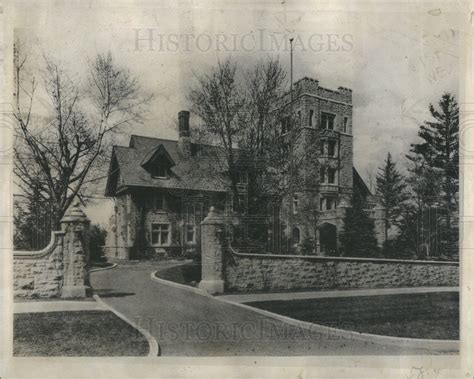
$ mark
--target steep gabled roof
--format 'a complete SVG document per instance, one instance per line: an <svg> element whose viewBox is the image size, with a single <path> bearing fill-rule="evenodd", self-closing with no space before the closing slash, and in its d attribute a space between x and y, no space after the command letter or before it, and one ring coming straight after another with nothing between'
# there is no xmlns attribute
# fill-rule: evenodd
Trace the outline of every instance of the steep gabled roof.
<svg viewBox="0 0 474 379"><path fill-rule="evenodd" d="M354 166L353 169L353 187L358 189L363 197L368 197L373 196L373 195L363 179L362 178Z"/></svg>
<svg viewBox="0 0 474 379"><path fill-rule="evenodd" d="M129 187L139 187L202 191L221 192L227 191L228 184L223 173L226 169L221 149L215 146L196 144L192 144L191 149L195 151L200 150L200 154L190 159L185 159L178 150L178 141L132 135L129 146L114 146L109 171L105 195L114 197L118 189ZM147 164L163 158L170 163L170 178L160 178L152 177L151 173L146 169Z"/></svg>

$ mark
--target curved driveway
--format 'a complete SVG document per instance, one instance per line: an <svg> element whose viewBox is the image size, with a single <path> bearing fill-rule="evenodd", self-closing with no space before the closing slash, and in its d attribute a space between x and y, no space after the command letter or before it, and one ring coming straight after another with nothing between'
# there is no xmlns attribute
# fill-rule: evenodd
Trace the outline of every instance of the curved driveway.
<svg viewBox="0 0 474 379"><path fill-rule="evenodd" d="M91 273L91 282L95 292L107 303L149 332L157 339L163 356L256 356L293 356L328 355L355 355L428 354L433 352L422 349L408 349L395 346L352 340L333 334L329 334L317 325L309 331L262 315L246 309L186 290L151 281L150 275L153 271L172 266L170 262L120 264L115 269Z"/></svg>

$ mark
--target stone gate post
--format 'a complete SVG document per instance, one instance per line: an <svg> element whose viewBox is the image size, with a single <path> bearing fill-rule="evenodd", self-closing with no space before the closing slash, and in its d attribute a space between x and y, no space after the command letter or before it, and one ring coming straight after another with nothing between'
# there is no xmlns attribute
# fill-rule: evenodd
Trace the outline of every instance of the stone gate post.
<svg viewBox="0 0 474 379"><path fill-rule="evenodd" d="M384 242L387 240L387 223L386 208L378 204L373 210L373 216L374 220L377 243L379 247L383 247Z"/></svg>
<svg viewBox="0 0 474 379"><path fill-rule="evenodd" d="M223 263L225 244L225 218L217 212L215 208L211 207L210 211L206 218L201 222L201 243L202 265L202 279L198 287L204 290L211 294L224 293L223 267Z"/></svg>
<svg viewBox="0 0 474 379"><path fill-rule="evenodd" d="M80 208L78 202L72 206L61 220L61 227L65 234L64 237L63 260L64 264L64 279L61 297L66 298L81 298L86 297L87 290L90 284L88 272L90 256L89 255L89 227L90 221L85 214Z"/></svg>

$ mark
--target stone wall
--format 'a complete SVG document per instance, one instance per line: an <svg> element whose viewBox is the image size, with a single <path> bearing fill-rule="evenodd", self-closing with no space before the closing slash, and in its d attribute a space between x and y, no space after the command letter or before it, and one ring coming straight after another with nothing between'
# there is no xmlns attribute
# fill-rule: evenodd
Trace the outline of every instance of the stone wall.
<svg viewBox="0 0 474 379"><path fill-rule="evenodd" d="M40 251L13 251L13 284L14 296L18 298L52 298L56 297L71 298L78 298L85 297L89 283L88 271L89 261L88 235L89 221L83 212L75 204L61 221L62 230L53 232L49 245Z"/></svg>
<svg viewBox="0 0 474 379"><path fill-rule="evenodd" d="M64 267L62 257L64 236L65 232L53 232L50 243L45 249L37 252L15 252L13 264L14 265L13 278L14 293L15 297L30 298L38 297L51 298L60 296L63 279Z"/></svg>
<svg viewBox="0 0 474 379"><path fill-rule="evenodd" d="M210 293L266 291L310 289L342 289L441 286L459 286L459 264L455 262L381 259L268 254L245 254L236 252L230 245L224 231L230 220L212 206L209 214L201 224L201 251L202 279L198 287Z"/></svg>
<svg viewBox="0 0 474 379"><path fill-rule="evenodd" d="M225 291L245 292L266 290L329 289L387 288L398 287L443 286L459 286L459 266L457 262L425 261L355 258L295 256L255 254L240 254L230 249L225 252L224 269Z"/></svg>

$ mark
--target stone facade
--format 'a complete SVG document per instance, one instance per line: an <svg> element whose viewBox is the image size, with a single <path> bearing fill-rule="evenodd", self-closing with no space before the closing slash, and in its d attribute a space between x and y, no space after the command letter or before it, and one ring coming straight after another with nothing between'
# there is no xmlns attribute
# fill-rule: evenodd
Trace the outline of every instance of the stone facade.
<svg viewBox="0 0 474 379"><path fill-rule="evenodd" d="M345 210L350 204L353 193L357 190L361 193L359 183L354 183L353 150L352 91L343 87L333 90L321 87L318 80L305 77L294 84L295 99L292 106L293 111L298 115L300 133L294 142L294 151L295 157L307 155L312 149L317 149L317 154L309 154L312 159L304 159L298 168L300 177L305 179L298 183L295 193L300 209L293 214L293 227L298 229L299 239L302 242L308 238L314 240L314 253L321 255L331 255L338 247L338 235L342 230ZM289 198L285 198L280 217L287 225L289 221ZM380 247L386 239L385 230L376 227L377 240ZM377 214L370 212L375 221L385 217L383 210L379 208ZM330 179L329 171L335 171L335 180ZM296 248L296 252L301 252L301 242ZM369 192L369 202L373 204L374 200ZM327 117L331 118L330 127L327 121ZM290 230L285 232L289 239ZM363 190L369 191L363 184ZM314 213L318 214L315 221Z"/></svg>
<svg viewBox="0 0 474 379"><path fill-rule="evenodd" d="M317 289L325 290L334 289L389 288L396 287L442 286L459 286L459 266L457 262L417 261L378 259L316 257L237 254L231 251L227 251L225 262L225 291L249 292L254 291L276 290Z"/></svg>
<svg viewBox="0 0 474 379"><path fill-rule="evenodd" d="M15 251L13 262L13 282L14 296L20 298L52 298L56 297L71 298L81 298L86 296L89 285L88 269L89 265L89 242L88 235L89 221L83 212L75 204L61 221L62 230L53 232L49 245L41 251Z"/></svg>
<svg viewBox="0 0 474 379"><path fill-rule="evenodd" d="M194 256L200 252L200 224L206 215L211 204L225 204L225 196L217 194L187 193L181 193L177 191L158 189L140 189L115 199L115 210L109 221L109 226L105 249L105 254L109 261L115 261L134 259L156 259L190 255ZM168 225L169 237L167 243L153 244L152 229L154 224ZM186 228L193 228L194 239L187 239ZM163 207L156 207L156 197L163 199Z"/></svg>

